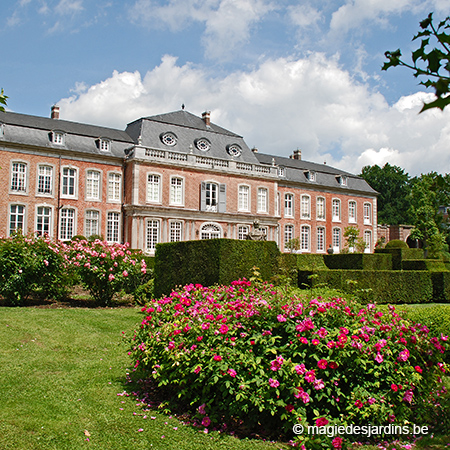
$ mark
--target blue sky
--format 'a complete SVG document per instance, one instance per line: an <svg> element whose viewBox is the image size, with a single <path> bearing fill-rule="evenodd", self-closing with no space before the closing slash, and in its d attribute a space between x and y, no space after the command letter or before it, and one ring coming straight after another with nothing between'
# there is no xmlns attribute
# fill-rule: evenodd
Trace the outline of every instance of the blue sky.
<svg viewBox="0 0 450 450"><path fill-rule="evenodd" d="M244 136L248 145L257 147L260 152L287 156L300 147L304 159L333 165L357 174L365 164L397 164L413 175L429 171L450 172L450 111L431 111L418 115L423 101L429 95L408 70L399 68L381 72L385 51L401 48L407 58L415 47L410 38L418 31L418 23L432 11L439 21L450 14L449 0L72 0L13 0L3 7L0 28L2 48L0 85L9 97L8 106L11 111L48 117L54 103L61 106L61 118L124 129L127 123L141 117L180 109L182 102L194 115L210 109L212 121Z"/></svg>

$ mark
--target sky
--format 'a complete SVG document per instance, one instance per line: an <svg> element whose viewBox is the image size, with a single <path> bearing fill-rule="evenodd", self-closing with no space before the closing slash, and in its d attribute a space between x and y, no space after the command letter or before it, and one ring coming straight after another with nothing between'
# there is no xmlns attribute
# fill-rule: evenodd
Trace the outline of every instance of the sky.
<svg viewBox="0 0 450 450"><path fill-rule="evenodd" d="M244 137L247 144L261 152L287 157L300 148L304 160L327 164L357 174L367 165L390 163L399 166L412 176L432 171L450 173L450 107L442 112L435 109L419 114L423 101L433 98L432 92L421 86L410 70L398 67L381 72L385 51L400 48L407 61L419 44L411 39L419 31L419 23L432 11L437 22L450 15L450 0L8 0L3 0L0 33L2 43L0 85L8 96L8 110L20 113L49 117L52 104L60 105L61 119L122 129L130 122L143 117L180 110L182 104L194 115L211 110L211 121Z"/></svg>

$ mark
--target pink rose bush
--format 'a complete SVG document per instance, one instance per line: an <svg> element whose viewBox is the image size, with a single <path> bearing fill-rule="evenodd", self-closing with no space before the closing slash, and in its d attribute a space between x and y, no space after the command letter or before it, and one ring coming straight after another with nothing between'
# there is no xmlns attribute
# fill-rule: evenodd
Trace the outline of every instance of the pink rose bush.
<svg viewBox="0 0 450 450"><path fill-rule="evenodd" d="M341 298L302 299L279 292L272 285L241 280L226 286L208 288L198 285L188 285L162 298L153 300L142 308L143 320L130 341L132 365L140 361L133 374L155 386L165 387L169 404L192 405L192 415L200 408L213 427L234 420L243 421L248 429L258 430L259 424L264 424L266 433L284 431L286 437L292 438L292 425L300 422L303 426L319 424L325 425L401 424L406 420L425 420L425 407L429 407L430 397L443 390L441 377L447 370L443 357L448 347L447 339L430 337L427 328L406 320L393 309L383 313L373 305L360 307ZM346 448L349 441L347 437L331 438L325 435L311 436L304 434L294 438L306 448Z"/></svg>

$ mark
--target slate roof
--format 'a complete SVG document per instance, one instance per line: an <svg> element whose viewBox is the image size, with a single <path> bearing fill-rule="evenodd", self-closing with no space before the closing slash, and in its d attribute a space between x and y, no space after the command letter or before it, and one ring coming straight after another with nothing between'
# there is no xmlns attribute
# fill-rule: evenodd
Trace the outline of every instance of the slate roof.
<svg viewBox="0 0 450 450"><path fill-rule="evenodd" d="M249 163L258 164L258 161L241 136L212 123L208 127L203 119L184 110L180 110L171 113L142 118L129 124L126 130L137 143L140 136L142 146L152 148L176 151L182 153L192 153L196 155L223 159ZM175 134L177 141L176 145L172 146L166 146L161 140L161 136L168 132ZM211 146L208 151L201 151L195 146L195 142L201 138L205 138L210 142ZM232 157L227 151L227 147L236 143L241 149L242 152L240 156Z"/></svg>
<svg viewBox="0 0 450 450"><path fill-rule="evenodd" d="M73 150L87 153L98 154L105 154L118 157L123 157L125 149L133 146L133 140L125 131L104 127L84 124L80 123L28 115L10 112L0 112L0 123L4 124L4 134L0 141L51 148L55 148L68 151ZM65 133L65 145L56 145L51 142L50 134L53 130ZM110 148L110 152L100 152L97 141L100 138L110 140L111 144Z"/></svg>
<svg viewBox="0 0 450 450"><path fill-rule="evenodd" d="M339 188L343 191L347 190L356 191L372 195L377 195L377 192L362 178L348 172L323 164L277 156L265 154L256 153L256 157L261 164L267 165L271 165L274 159L276 165L285 169L285 177L279 177L289 182L306 183L312 188L316 187L327 188ZM309 181L307 175L309 171L314 171L316 175L316 181ZM339 180L340 176L347 176L347 186L341 186Z"/></svg>

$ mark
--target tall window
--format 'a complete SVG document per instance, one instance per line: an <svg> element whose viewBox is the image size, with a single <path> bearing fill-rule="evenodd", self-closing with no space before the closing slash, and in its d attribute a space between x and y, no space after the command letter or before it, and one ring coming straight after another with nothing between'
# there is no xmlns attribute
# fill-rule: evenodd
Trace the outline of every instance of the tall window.
<svg viewBox="0 0 450 450"><path fill-rule="evenodd" d="M111 201L116 202L120 202L121 198L121 175L117 173L109 173L108 176L108 200Z"/></svg>
<svg viewBox="0 0 450 450"><path fill-rule="evenodd" d="M284 241L285 245L294 238L294 226L292 225L285 225L284 234Z"/></svg>
<svg viewBox="0 0 450 450"><path fill-rule="evenodd" d="M354 223L357 221L356 206L356 202L354 201L350 201L349 204L349 222Z"/></svg>
<svg viewBox="0 0 450 450"><path fill-rule="evenodd" d="M171 221L170 224L169 241L172 242L178 242L182 240L182 222L178 221Z"/></svg>
<svg viewBox="0 0 450 450"><path fill-rule="evenodd" d="M148 174L147 181L147 201L150 202L160 202L161 186L161 178L159 175L153 174Z"/></svg>
<svg viewBox="0 0 450 450"><path fill-rule="evenodd" d="M268 192L266 188L258 188L258 196L257 209L259 213L266 213L268 210L267 204Z"/></svg>
<svg viewBox="0 0 450 450"><path fill-rule="evenodd" d="M213 183L206 183L206 205L207 209L214 211L218 210L217 209L217 202L218 194L217 192L218 188L217 184Z"/></svg>
<svg viewBox="0 0 450 450"><path fill-rule="evenodd" d="M341 244L341 230L338 228L333 228L332 237L332 242L333 250L337 252L341 251L340 250Z"/></svg>
<svg viewBox="0 0 450 450"><path fill-rule="evenodd" d="M74 197L76 194L76 169L66 167L62 169L62 195L70 197Z"/></svg>
<svg viewBox="0 0 450 450"><path fill-rule="evenodd" d="M247 226L239 226L238 229L238 239L240 240L244 240L246 239L249 232L249 227Z"/></svg>
<svg viewBox="0 0 450 450"><path fill-rule="evenodd" d="M21 192L25 193L27 188L27 164L18 162L13 162L11 168L11 191L17 192Z"/></svg>
<svg viewBox="0 0 450 450"><path fill-rule="evenodd" d="M44 165L39 165L38 170L38 194L45 194L52 195L53 175L53 167Z"/></svg>
<svg viewBox="0 0 450 450"><path fill-rule="evenodd" d="M308 226L302 226L301 229L300 237L301 242L300 242L302 251L310 251L310 227Z"/></svg>
<svg viewBox="0 0 450 450"><path fill-rule="evenodd" d="M88 210L85 213L85 237L89 237L93 235L99 235L99 229L100 231L99 224L99 218L100 216L98 211Z"/></svg>
<svg viewBox="0 0 450 450"><path fill-rule="evenodd" d="M369 253L372 251L372 235L371 231L367 230L365 230L364 233L364 241L366 245L364 252Z"/></svg>
<svg viewBox="0 0 450 450"><path fill-rule="evenodd" d="M120 222L120 212L108 212L107 217L107 222L106 239L108 243L120 242L119 238Z"/></svg>
<svg viewBox="0 0 450 450"><path fill-rule="evenodd" d="M294 199L293 194L285 194L285 210L284 212L286 217L293 217L294 213Z"/></svg>
<svg viewBox="0 0 450 450"><path fill-rule="evenodd" d="M364 203L363 214L364 225L365 224L371 224L371 204L369 203Z"/></svg>
<svg viewBox="0 0 450 450"><path fill-rule="evenodd" d="M332 204L332 220L335 221L340 221L341 217L340 214L340 206L341 204L339 199L333 199Z"/></svg>
<svg viewBox="0 0 450 450"><path fill-rule="evenodd" d="M276 215L279 216L281 214L280 209L281 205L280 194L281 193L277 192L276 197Z"/></svg>
<svg viewBox="0 0 450 450"><path fill-rule="evenodd" d="M202 224L200 235L202 240L207 239L217 239L221 237L221 231L219 226L215 224L204 224L203 226Z"/></svg>
<svg viewBox="0 0 450 450"><path fill-rule="evenodd" d="M25 206L21 205L11 205L10 208L9 232L10 235L19 230L24 230L25 214Z"/></svg>
<svg viewBox="0 0 450 450"><path fill-rule="evenodd" d="M304 219L309 219L311 216L311 200L309 195L302 195L301 200L301 218Z"/></svg>
<svg viewBox="0 0 450 450"><path fill-rule="evenodd" d="M50 207L38 206L36 212L36 233L39 235L50 234L51 221L51 217L52 211Z"/></svg>
<svg viewBox="0 0 450 450"><path fill-rule="evenodd" d="M75 210L70 208L63 208L60 212L60 240L70 240L75 234Z"/></svg>
<svg viewBox="0 0 450 450"><path fill-rule="evenodd" d="M249 193L250 189L249 186L241 185L239 186L238 197L238 210L241 211L249 211Z"/></svg>
<svg viewBox="0 0 450 450"><path fill-rule="evenodd" d="M86 200L100 200L100 172L91 170L86 172Z"/></svg>
<svg viewBox="0 0 450 450"><path fill-rule="evenodd" d="M172 177L171 179L170 192L170 204L175 205L183 205L183 179L178 177Z"/></svg>
<svg viewBox="0 0 450 450"><path fill-rule="evenodd" d="M316 216L318 220L325 220L325 198L322 197L318 197L316 201Z"/></svg>
<svg viewBox="0 0 450 450"><path fill-rule="evenodd" d="M321 252L325 251L325 228L323 227L318 227L317 230L317 252Z"/></svg>
<svg viewBox="0 0 450 450"><path fill-rule="evenodd" d="M159 241L160 229L160 221L158 220L148 220L147 222L146 233L146 249L151 251L155 251L156 245Z"/></svg>

